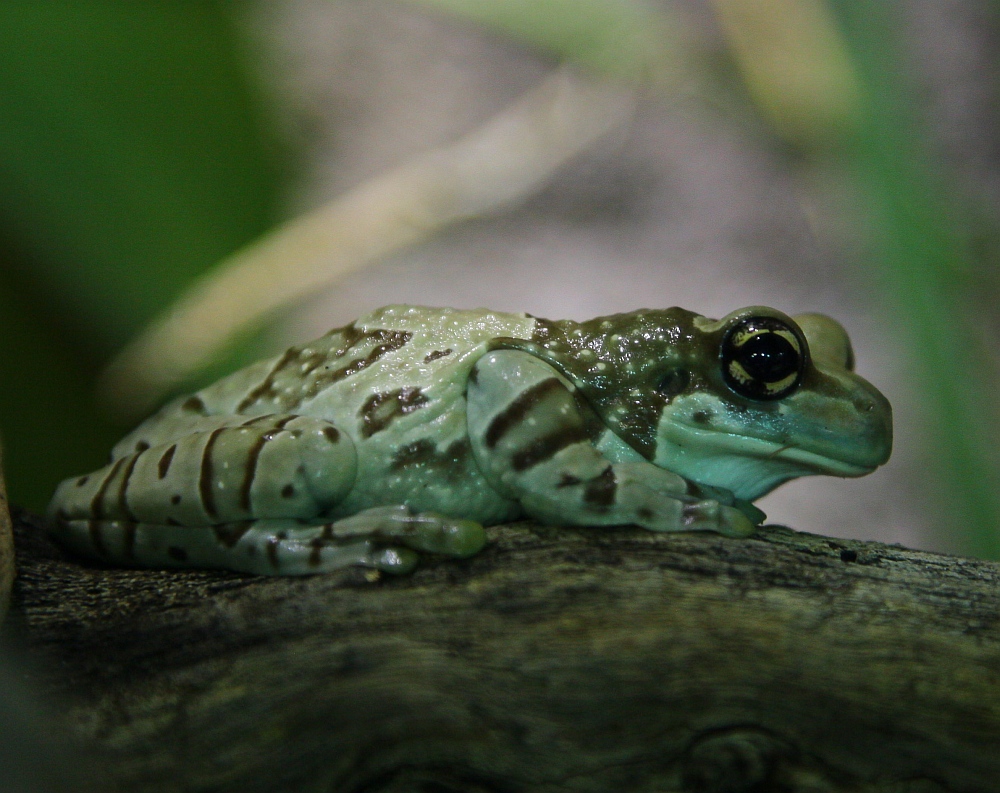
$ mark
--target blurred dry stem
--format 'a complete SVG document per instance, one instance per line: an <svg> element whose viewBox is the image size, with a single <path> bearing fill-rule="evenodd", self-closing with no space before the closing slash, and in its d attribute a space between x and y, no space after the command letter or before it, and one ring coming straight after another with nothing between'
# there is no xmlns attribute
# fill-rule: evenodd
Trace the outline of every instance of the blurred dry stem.
<svg viewBox="0 0 1000 793"><path fill-rule="evenodd" d="M107 368L98 387L103 401L117 413L133 418L150 409L161 398L206 363L238 333L258 325L272 313L329 286L344 275L427 238L449 224L502 209L536 191L564 163L628 120L635 102L632 93L620 85L585 80L569 69L560 69L510 107L458 141L430 151L363 184L310 213L286 224L221 263L133 342Z"/></svg>
<svg viewBox="0 0 1000 793"><path fill-rule="evenodd" d="M712 0L716 16L726 36L734 57L754 100L785 139L807 147L856 128L861 113L862 93L857 75L836 20L824 0Z"/></svg>

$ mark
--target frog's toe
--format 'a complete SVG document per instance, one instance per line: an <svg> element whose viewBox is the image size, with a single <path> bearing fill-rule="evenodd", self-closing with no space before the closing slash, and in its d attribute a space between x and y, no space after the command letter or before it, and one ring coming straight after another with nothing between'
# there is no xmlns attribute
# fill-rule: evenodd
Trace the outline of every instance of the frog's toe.
<svg viewBox="0 0 1000 793"><path fill-rule="evenodd" d="M418 550L462 558L471 556L479 552L486 544L486 533L481 524L473 521L452 518L434 513L422 513L414 516L410 524L411 532L400 535L400 539L408 546Z"/></svg>
<svg viewBox="0 0 1000 793"><path fill-rule="evenodd" d="M682 511L682 530L703 530L714 531L729 537L745 537L754 533L755 526L751 518L735 507L725 506L713 500L705 500L686 505Z"/></svg>
<svg viewBox="0 0 1000 793"><path fill-rule="evenodd" d="M373 552L362 562L363 566L371 567L386 573L398 575L410 573L416 566L418 562L418 553L411 549L406 547L386 547Z"/></svg>

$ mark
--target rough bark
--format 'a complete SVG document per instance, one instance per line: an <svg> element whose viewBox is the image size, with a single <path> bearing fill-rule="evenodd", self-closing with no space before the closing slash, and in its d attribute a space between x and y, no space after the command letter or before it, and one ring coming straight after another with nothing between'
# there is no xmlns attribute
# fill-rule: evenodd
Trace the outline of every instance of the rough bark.
<svg viewBox="0 0 1000 793"><path fill-rule="evenodd" d="M0 621L1 623L8 607L14 578L14 552L12 530L6 492L2 458L2 446L0 446Z"/></svg>
<svg viewBox="0 0 1000 793"><path fill-rule="evenodd" d="M121 789L244 791L691 791L699 793L770 791L921 793L1000 790L1000 565L877 544L835 540L770 526L748 541L707 534L659 535L647 531L547 528L525 523L494 528L486 551L469 561L429 560L407 578L381 578L359 570L299 579L261 578L202 571L138 571L90 567L66 558L43 537L37 520L19 519L17 608L37 669L34 680L59 700L74 730L97 748Z"/></svg>

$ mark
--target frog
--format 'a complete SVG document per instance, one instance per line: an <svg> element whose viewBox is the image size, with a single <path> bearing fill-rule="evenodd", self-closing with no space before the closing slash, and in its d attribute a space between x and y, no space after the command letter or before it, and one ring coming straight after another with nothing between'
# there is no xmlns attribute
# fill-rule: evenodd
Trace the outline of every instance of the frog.
<svg viewBox="0 0 1000 793"><path fill-rule="evenodd" d="M793 478L818 474L858 478L888 461L892 442L891 406L876 388L854 372L854 355L848 334L836 320L820 314L788 315L764 306L745 307L717 320L680 308L644 309L582 321L544 319L523 313L391 305L172 401L114 446L108 466L61 482L49 506L50 532L65 547L97 562L150 568L216 568L261 575L303 575L357 566L381 573L409 573L424 554L464 559L481 551L487 540L486 527L523 519L559 526L636 526L656 532L708 531L738 539L752 536L766 517L752 502Z"/></svg>

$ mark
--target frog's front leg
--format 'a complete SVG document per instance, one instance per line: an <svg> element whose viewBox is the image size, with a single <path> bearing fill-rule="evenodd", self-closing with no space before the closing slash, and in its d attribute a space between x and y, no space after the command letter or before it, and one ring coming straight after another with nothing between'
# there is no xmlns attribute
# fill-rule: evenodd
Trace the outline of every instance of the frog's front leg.
<svg viewBox="0 0 1000 793"><path fill-rule="evenodd" d="M746 536L754 531L753 523L738 509L703 497L681 477L645 461L613 463L597 450L584 413L590 409L577 401L573 386L551 366L525 352L505 350L487 354L477 364L468 387L468 417L471 443L478 463L496 489L520 501L529 515L551 524L602 525L636 524L659 532L706 529L733 536Z"/></svg>

